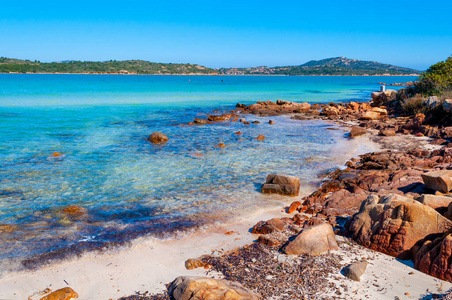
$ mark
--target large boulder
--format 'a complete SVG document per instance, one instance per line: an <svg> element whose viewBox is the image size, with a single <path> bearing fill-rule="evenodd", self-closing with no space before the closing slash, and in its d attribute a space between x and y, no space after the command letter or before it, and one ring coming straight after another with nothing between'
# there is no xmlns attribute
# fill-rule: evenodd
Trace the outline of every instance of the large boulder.
<svg viewBox="0 0 452 300"><path fill-rule="evenodd" d="M203 277L196 277L182 276L177 278L169 285L168 289L171 299L180 300L206 300L213 299L236 300L255 300L259 299L259 296L253 292L249 290L239 283L225 280L223 279L215 279Z"/></svg>
<svg viewBox="0 0 452 300"><path fill-rule="evenodd" d="M431 207L424 205L413 199L395 194L390 194L382 196L370 195L366 200L362 202L359 212L352 217L346 225L347 230L354 240L360 244L373 250L379 251L401 259L406 259L410 258L410 249L417 242L430 234L442 233L452 227L452 222L441 215Z"/></svg>
<svg viewBox="0 0 452 300"><path fill-rule="evenodd" d="M271 174L267 176L266 182L261 189L263 193L275 193L284 195L295 196L299 194L300 183L300 179L298 177L285 175Z"/></svg>
<svg viewBox="0 0 452 300"><path fill-rule="evenodd" d="M448 193L451 189L452 191L452 170L442 170L440 171L436 171L425 173L421 175L425 185L429 188L443 193Z"/></svg>
<svg viewBox="0 0 452 300"><path fill-rule="evenodd" d="M421 247L417 251L414 258L415 268L420 270L420 271L443 280L452 281L452 234L448 232L444 234L444 235L434 239L425 241Z"/></svg>
<svg viewBox="0 0 452 300"><path fill-rule="evenodd" d="M327 223L321 224L306 228L284 247L283 252L288 255L294 255L307 254L317 256L322 254L327 251L332 250L339 250L338 245L331 225Z"/></svg>
<svg viewBox="0 0 452 300"><path fill-rule="evenodd" d="M162 133L160 132L153 132L148 138L149 141L153 143L164 143L168 141L168 137Z"/></svg>

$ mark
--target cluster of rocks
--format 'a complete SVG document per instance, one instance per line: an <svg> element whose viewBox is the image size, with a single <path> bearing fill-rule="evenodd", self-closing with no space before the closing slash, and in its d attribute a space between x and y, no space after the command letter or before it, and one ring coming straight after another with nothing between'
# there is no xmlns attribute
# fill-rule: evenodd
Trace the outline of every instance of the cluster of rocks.
<svg viewBox="0 0 452 300"><path fill-rule="evenodd" d="M263 116L264 115L278 115L290 113L306 113L311 109L311 105L308 103L299 103L281 100L278 100L275 102L269 100L267 101L259 101L253 104L249 105L239 103L235 106L238 110L249 113Z"/></svg>
<svg viewBox="0 0 452 300"><path fill-rule="evenodd" d="M371 103L352 102L344 104L332 103L324 105L281 101L261 101L251 105L237 104L237 110L261 116L291 114L294 119L320 118L338 121L356 121L357 125L351 128L350 137L355 137L366 133L368 129L376 129L381 136L393 136L399 134L409 134L432 137L435 144L445 146L436 150L417 149L406 151L390 150L366 154L347 162L346 169L330 172L317 191L291 204L286 211L291 216L258 222L250 231L259 235L257 242L220 257L205 256L187 260L186 269L201 267L222 273L227 280L202 277L179 277L170 284L166 296L172 299L205 299L203 295L224 299L255 299L272 296L284 289L290 299L310 294L288 285L298 273L301 277L300 281L319 288L328 280L314 280L311 275L316 273L317 279L324 278L309 261L318 264L334 257L334 253L324 254L340 247L335 234L346 235L363 246L402 259L413 259L416 268L435 277L452 281L452 178L452 124L441 119L440 125L434 123L433 115L418 114L413 117L396 117L397 107L394 103L406 97L406 91L373 92ZM263 193L274 193L290 196L298 196L300 183L298 178L279 174L270 174L261 188ZM283 273L278 273L278 284L268 285L262 283L273 279L271 269L275 267L275 252L300 259L300 265L284 266L289 270L293 267L305 269L312 268L308 273L292 271L290 281ZM341 270L342 274L353 280L359 280L366 269L367 261L358 261L343 268L337 260L328 263L323 269L329 273ZM238 117L227 114L196 120L192 124L206 124L217 121L233 120ZM448 113L449 100L439 102L433 98L426 101L425 105Z"/></svg>

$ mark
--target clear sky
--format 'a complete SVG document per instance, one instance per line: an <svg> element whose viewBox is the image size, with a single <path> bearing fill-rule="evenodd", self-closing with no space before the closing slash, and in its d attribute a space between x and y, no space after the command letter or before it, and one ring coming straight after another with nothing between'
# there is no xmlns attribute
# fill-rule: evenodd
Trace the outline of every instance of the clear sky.
<svg viewBox="0 0 452 300"><path fill-rule="evenodd" d="M0 6L0 56L46 61L77 60L111 60L142 59L156 62L195 63L211 67L229 67L299 65L310 60L341 56L364 60L371 60L424 70L429 66L452 55L452 0L419 1L375 0L344 1L332 0L287 0L259 1L249 0L207 1L136 0L122 1L51 0L35 1L15 0L2 2Z"/></svg>

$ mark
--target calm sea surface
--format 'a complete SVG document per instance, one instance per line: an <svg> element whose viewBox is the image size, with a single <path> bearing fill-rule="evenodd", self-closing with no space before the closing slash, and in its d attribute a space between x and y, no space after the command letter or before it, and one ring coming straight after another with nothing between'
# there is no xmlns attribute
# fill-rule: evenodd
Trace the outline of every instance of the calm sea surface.
<svg viewBox="0 0 452 300"><path fill-rule="evenodd" d="M138 236L149 235L159 238L170 238L172 234L202 225L225 220L234 214L281 205L282 197L259 194L259 188L268 174L276 172L300 176L303 187L318 183L318 172L343 164L349 150L342 130L325 130L333 125L320 121L295 121L285 117L262 118L246 115L250 121L259 120L261 124L247 125L237 122L224 122L202 126L183 125L214 110L226 112L234 109L235 104L280 99L302 102L318 102L368 100L371 91L378 90L380 82L406 82L416 77L362 77L228 76L144 76L0 74L0 249L0 258L3 270L35 266L36 262L126 242ZM152 145L144 139L155 131L164 132L170 139L165 145ZM89 212L84 215L68 215L61 210L72 205L82 206ZM261 134L267 137L262 143L254 139ZM227 148L214 148L220 142L226 143ZM268 125L268 119L276 120L276 125ZM53 152L59 152L63 156L53 157ZM239 129L244 135L234 135Z"/></svg>

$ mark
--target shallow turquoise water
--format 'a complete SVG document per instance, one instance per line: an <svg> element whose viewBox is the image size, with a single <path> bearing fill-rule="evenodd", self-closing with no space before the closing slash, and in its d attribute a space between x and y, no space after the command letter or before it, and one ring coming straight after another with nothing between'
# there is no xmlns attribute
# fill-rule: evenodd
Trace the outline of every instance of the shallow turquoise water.
<svg viewBox="0 0 452 300"><path fill-rule="evenodd" d="M203 126L186 126L188 122L214 110L231 111L237 102L247 103L258 100L276 99L319 102L353 99L366 100L372 90L378 89L378 81L388 81L389 77L343 77L229 76L132 76L80 75L0 75L0 132L2 139L0 146L0 224L16 225L13 231L0 233L0 260L22 260L25 266L33 266L32 256L40 260L100 248L112 243L125 242L144 234L165 237L176 231L226 219L235 213L278 205L282 197L259 194L259 188L268 174L276 172L299 176L304 186L316 183L318 172L338 165L348 150L343 145L345 139L343 131L325 130L332 125L319 121L295 121L285 117L271 117L277 124L268 126L268 118L245 116L250 120L259 120L261 124L247 125L237 122L224 122ZM79 205L88 209L88 215L78 219L69 218L60 210L70 205ZM171 139L164 145L152 145L144 139L154 131L161 131ZM254 138L263 133L267 138L261 143ZM226 148L214 148L220 142L226 143ZM54 151L62 153L61 157L52 157ZM400 82L414 79L395 77ZM239 129L244 135L234 135Z"/></svg>

